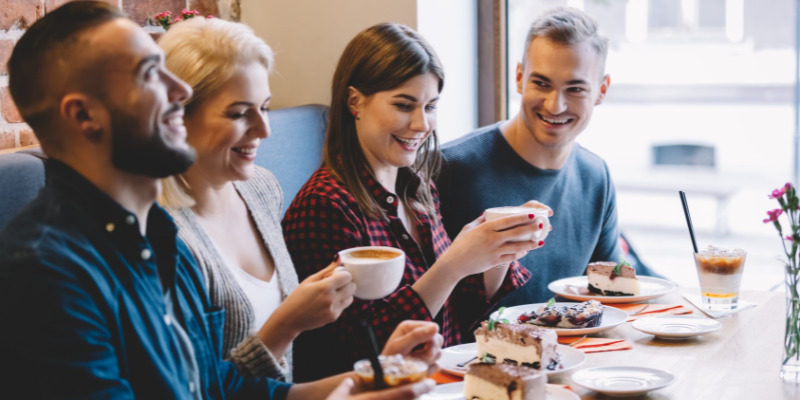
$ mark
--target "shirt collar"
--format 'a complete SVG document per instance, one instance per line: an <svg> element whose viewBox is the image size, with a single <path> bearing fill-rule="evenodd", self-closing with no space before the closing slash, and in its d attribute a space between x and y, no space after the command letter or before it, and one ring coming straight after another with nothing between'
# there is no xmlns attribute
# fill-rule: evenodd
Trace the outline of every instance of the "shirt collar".
<svg viewBox="0 0 800 400"><path fill-rule="evenodd" d="M374 176L368 169L364 168L361 172L362 179L368 192L372 195L380 206L387 212L394 214L396 213L399 202L397 195L388 191L384 186L380 184Z"/></svg>
<svg viewBox="0 0 800 400"><path fill-rule="evenodd" d="M161 207L154 203L147 215L147 231L144 238L140 233L139 222L136 216L122 206L78 172L63 162L51 158L46 161L46 175L47 185L73 201L77 206L82 208L91 219L89 223L94 224L107 233L110 240L121 249L126 249L145 260L149 258L144 256L142 252L149 252L152 245L152 251L159 255L157 259L159 269L172 276L175 262L177 229L172 219ZM168 280L171 276L163 276ZM163 270L162 266L168 269Z"/></svg>

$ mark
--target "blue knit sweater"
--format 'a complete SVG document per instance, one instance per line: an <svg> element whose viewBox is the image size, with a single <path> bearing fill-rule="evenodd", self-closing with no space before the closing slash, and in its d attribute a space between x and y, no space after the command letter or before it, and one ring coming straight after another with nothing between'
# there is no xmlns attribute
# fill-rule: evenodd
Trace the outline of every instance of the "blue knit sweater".
<svg viewBox="0 0 800 400"><path fill-rule="evenodd" d="M445 144L443 148L445 164L437 182L444 225L451 238L458 234L462 227L479 216L486 208L499 206L520 205L530 200L538 200L555 210L551 222L553 230L545 240L545 246L531 252L519 261L532 272L532 277L527 284L505 298L500 305L509 306L547 301L553 294L546 287L551 281L567 277L583 275L587 264L592 261L617 261L620 253L619 237L614 186L606 162L576 143L563 169L545 170L532 166L515 152L500 131L498 123L480 129L466 136Z"/></svg>

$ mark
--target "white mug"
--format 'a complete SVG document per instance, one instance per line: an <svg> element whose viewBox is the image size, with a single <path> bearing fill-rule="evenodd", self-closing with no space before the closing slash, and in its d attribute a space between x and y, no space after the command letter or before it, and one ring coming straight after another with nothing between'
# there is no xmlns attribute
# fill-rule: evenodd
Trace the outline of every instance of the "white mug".
<svg viewBox="0 0 800 400"><path fill-rule="evenodd" d="M498 207L490 208L485 211L485 215L486 221L491 221L500 218L516 215L529 215L533 213L534 217L529 223L538 225L540 228L532 233L530 240L533 241L542 241L548 236L550 229L550 224L548 214L548 210L544 208L515 206L506 206L502 207Z"/></svg>
<svg viewBox="0 0 800 400"><path fill-rule="evenodd" d="M339 256L346 270L351 274L353 281L356 285L355 297L360 299L371 300L383 298L396 290L402 278L405 267L406 255L401 249L383 246L365 246L347 249L339 252Z"/></svg>

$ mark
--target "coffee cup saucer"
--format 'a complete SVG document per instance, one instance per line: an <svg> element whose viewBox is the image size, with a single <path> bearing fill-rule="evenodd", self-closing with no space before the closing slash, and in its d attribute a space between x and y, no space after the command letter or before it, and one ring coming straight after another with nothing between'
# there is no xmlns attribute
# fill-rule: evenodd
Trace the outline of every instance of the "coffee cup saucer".
<svg viewBox="0 0 800 400"><path fill-rule="evenodd" d="M702 317L680 316L651 316L638 319L632 323L632 327L642 332L650 334L663 339L680 340L691 338L716 331L722 328L722 324L718 321L713 319Z"/></svg>

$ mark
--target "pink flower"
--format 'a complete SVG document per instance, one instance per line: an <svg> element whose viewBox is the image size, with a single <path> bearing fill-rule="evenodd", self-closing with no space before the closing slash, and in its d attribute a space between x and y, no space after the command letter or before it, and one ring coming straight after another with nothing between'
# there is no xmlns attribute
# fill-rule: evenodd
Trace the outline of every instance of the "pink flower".
<svg viewBox="0 0 800 400"><path fill-rule="evenodd" d="M776 199L782 197L785 193L787 189L786 187L781 187L781 188L773 190L772 194L770 195L769 196L770 199Z"/></svg>
<svg viewBox="0 0 800 400"><path fill-rule="evenodd" d="M767 211L769 218L763 220L764 223L775 222L782 213L783 211L780 209L775 209L771 211Z"/></svg>

